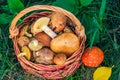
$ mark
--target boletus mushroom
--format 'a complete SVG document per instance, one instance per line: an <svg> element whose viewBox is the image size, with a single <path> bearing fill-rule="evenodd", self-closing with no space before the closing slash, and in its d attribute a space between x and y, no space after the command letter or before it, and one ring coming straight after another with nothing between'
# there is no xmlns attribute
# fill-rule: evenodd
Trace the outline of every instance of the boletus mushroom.
<svg viewBox="0 0 120 80"><path fill-rule="evenodd" d="M63 65L66 61L67 58L65 54L61 53L57 54L54 58L54 60L53 60L55 64L59 65Z"/></svg>
<svg viewBox="0 0 120 80"><path fill-rule="evenodd" d="M79 47L79 43L80 45L78 37L76 35L72 33L64 33L59 36L51 40L50 47L55 53L64 53L68 55L72 55Z"/></svg>
<svg viewBox="0 0 120 80"><path fill-rule="evenodd" d="M30 49L26 46L23 46L21 50L22 50L22 53L18 54L17 57L19 57L23 56L27 59L30 60L31 58L31 53Z"/></svg>
<svg viewBox="0 0 120 80"><path fill-rule="evenodd" d="M32 39L28 45L28 47L31 49L29 50L36 51L40 50L43 46L43 44L39 42L35 39Z"/></svg>
<svg viewBox="0 0 120 80"><path fill-rule="evenodd" d="M48 64L53 64L53 60L54 54L50 49L46 48L43 48L41 49L34 54L35 58L35 60L37 63Z"/></svg>
<svg viewBox="0 0 120 80"><path fill-rule="evenodd" d="M51 38L45 33L44 32L40 32L36 34L35 37L36 39L44 45L49 47L50 45Z"/></svg>
<svg viewBox="0 0 120 80"><path fill-rule="evenodd" d="M55 12L51 15L51 20L49 24L50 24L50 28L55 32L58 33L62 31L66 26L67 17L61 13Z"/></svg>
<svg viewBox="0 0 120 80"><path fill-rule="evenodd" d="M47 34L52 38L56 37L58 35L56 33L51 30L48 26L48 24L50 20L50 18L46 17L42 17L40 18L31 25L31 31L34 35L38 33L43 31Z"/></svg>
<svg viewBox="0 0 120 80"><path fill-rule="evenodd" d="M17 41L19 46L22 47L28 45L30 41L28 37L22 36L20 37L19 37Z"/></svg>

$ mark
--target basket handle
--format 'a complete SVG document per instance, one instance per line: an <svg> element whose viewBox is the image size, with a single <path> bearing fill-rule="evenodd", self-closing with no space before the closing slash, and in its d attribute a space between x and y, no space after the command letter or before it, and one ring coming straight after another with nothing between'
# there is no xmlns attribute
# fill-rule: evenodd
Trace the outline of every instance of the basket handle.
<svg viewBox="0 0 120 80"><path fill-rule="evenodd" d="M17 23L20 18L26 14L32 11L39 10L48 10L56 12L59 12L67 16L75 23L77 28L79 28L80 31L82 28L82 26L78 19L71 13L61 8L53 6L47 5L34 5L36 6L32 6L27 8L23 10L15 16L15 17L12 21L9 29L10 35L10 36L8 37L13 38L19 34L19 31L17 27L16 26Z"/></svg>

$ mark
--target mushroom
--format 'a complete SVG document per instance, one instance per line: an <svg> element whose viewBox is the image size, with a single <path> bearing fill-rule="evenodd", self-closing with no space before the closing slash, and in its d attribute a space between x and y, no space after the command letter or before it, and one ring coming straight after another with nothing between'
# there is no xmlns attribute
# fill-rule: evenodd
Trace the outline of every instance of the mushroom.
<svg viewBox="0 0 120 80"><path fill-rule="evenodd" d="M30 49L26 46L23 46L21 50L22 50L22 53L18 54L17 56L18 58L22 56L23 56L27 59L30 60L31 58L31 53Z"/></svg>
<svg viewBox="0 0 120 80"><path fill-rule="evenodd" d="M27 25L26 25L21 29L20 36L24 36L24 35L28 37L32 37L32 34L28 33L27 31L29 26Z"/></svg>
<svg viewBox="0 0 120 80"><path fill-rule="evenodd" d="M54 58L54 60L53 60L55 64L59 65L63 65L66 61L67 58L65 54L61 53L57 54Z"/></svg>
<svg viewBox="0 0 120 80"><path fill-rule="evenodd" d="M36 34L35 37L37 40L46 46L48 46L49 48L51 39L46 33L42 32L40 32Z"/></svg>
<svg viewBox="0 0 120 80"><path fill-rule="evenodd" d="M68 32L66 33L64 33L57 37L51 40L50 45L51 50L55 52L56 53L64 53L69 56L70 55L71 55L76 51L78 50L79 46L80 43L78 38L75 34Z"/></svg>
<svg viewBox="0 0 120 80"><path fill-rule="evenodd" d="M30 41L28 37L22 36L20 37L19 37L17 41L19 46L22 47L28 45Z"/></svg>
<svg viewBox="0 0 120 80"><path fill-rule="evenodd" d="M35 61L38 63L47 64L53 64L53 60L54 54L50 49L46 48L43 48L41 49L34 54Z"/></svg>
<svg viewBox="0 0 120 80"><path fill-rule="evenodd" d="M50 24L50 28L55 32L58 33L62 31L66 26L67 17L64 15L60 13L56 12L54 12L51 16L51 20L49 24Z"/></svg>
<svg viewBox="0 0 120 80"><path fill-rule="evenodd" d="M31 31L33 34L34 35L38 33L43 31L47 34L52 38L56 37L58 35L54 32L47 26L50 20L50 18L46 17L42 17L40 18L31 25Z"/></svg>
<svg viewBox="0 0 120 80"><path fill-rule="evenodd" d="M64 33L69 32L73 33L73 32L67 25L64 29Z"/></svg>
<svg viewBox="0 0 120 80"><path fill-rule="evenodd" d="M31 40L31 41L28 45L28 46L32 51L36 51L40 50L43 46L42 44L35 39Z"/></svg>

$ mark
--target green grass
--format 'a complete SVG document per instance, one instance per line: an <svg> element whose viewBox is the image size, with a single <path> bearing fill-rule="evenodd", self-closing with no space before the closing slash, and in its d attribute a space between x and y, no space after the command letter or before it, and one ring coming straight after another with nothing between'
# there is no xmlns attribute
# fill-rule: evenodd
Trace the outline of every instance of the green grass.
<svg viewBox="0 0 120 80"><path fill-rule="evenodd" d="M12 40L10 39L9 38L9 26L13 18L18 12L24 8L28 7L32 5L39 4L43 4L56 5L68 10L69 11L73 13L81 22L84 26L86 31L87 39L85 47L97 46L101 48L104 52L105 57L103 63L99 66L105 66L110 67L114 65L115 66L112 71L112 74L109 80L120 80L120 35L120 0L84 0L86 1L81 3L79 2L83 0L74 0L66 1L68 0L63 0L64 4L62 4L61 0L21 0L21 1L24 6L18 7L16 11L16 9L12 0L0 0L0 80L39 80L39 78L31 75L23 70L18 61L14 52ZM82 64L79 68L75 73L75 74L67 78L64 79L66 80L93 80L92 75L96 68L92 68L86 67ZM20 4L22 4L17 2L18 6ZM12 6L8 5L9 4L13 4ZM18 1L20 0L15 0Z"/></svg>

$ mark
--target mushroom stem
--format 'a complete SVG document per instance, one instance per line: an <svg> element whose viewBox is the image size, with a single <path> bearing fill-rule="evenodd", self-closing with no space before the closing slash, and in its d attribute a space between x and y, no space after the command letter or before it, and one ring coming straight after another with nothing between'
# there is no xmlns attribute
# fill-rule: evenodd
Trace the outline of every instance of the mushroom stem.
<svg viewBox="0 0 120 80"><path fill-rule="evenodd" d="M38 41L36 40L34 40L33 43L35 46L38 46Z"/></svg>
<svg viewBox="0 0 120 80"><path fill-rule="evenodd" d="M29 37L33 37L31 36L33 35L27 32L25 32L25 35Z"/></svg>
<svg viewBox="0 0 120 80"><path fill-rule="evenodd" d="M18 58L22 56L25 56L27 54L23 52L23 53L18 54L17 56Z"/></svg>
<svg viewBox="0 0 120 80"><path fill-rule="evenodd" d="M42 27L42 30L52 38L56 37L58 35L50 29L47 25L46 25Z"/></svg>

